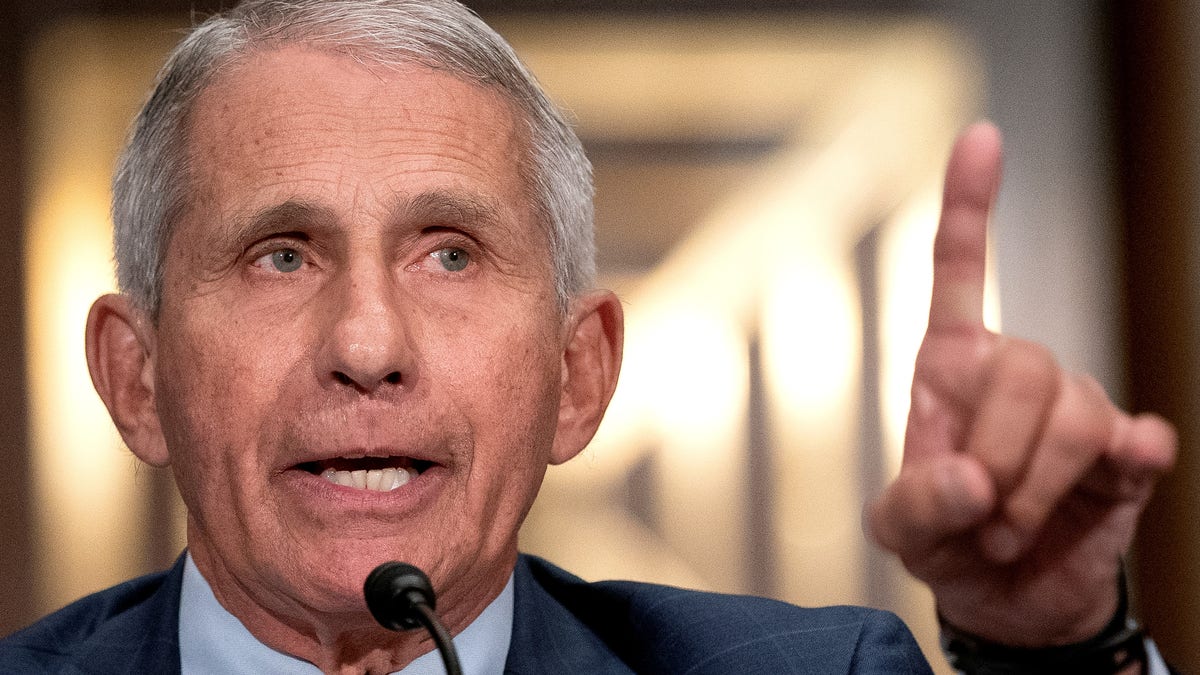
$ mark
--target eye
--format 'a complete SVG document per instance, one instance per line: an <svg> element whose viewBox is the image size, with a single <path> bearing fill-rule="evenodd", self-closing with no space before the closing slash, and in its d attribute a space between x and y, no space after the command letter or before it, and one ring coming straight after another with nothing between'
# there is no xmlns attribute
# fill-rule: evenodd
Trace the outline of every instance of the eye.
<svg viewBox="0 0 1200 675"><path fill-rule="evenodd" d="M430 254L446 271L455 272L461 271L466 268L470 260L470 255L466 250L456 247L448 247L437 250Z"/></svg>
<svg viewBox="0 0 1200 675"><path fill-rule="evenodd" d="M264 255L257 259L254 264L265 269L273 269L282 273L290 273L299 270L302 266L304 262L303 255L297 250L290 248L282 248Z"/></svg>

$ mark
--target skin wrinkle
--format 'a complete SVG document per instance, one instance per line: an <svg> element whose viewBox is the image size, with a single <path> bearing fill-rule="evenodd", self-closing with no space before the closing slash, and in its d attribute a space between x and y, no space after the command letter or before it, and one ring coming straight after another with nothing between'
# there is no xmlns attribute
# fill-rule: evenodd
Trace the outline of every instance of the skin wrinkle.
<svg viewBox="0 0 1200 675"><path fill-rule="evenodd" d="M488 85L410 64L365 65L324 50L277 42L227 50L200 81L178 74L187 99L178 137L151 102L119 167L114 198L125 296L104 295L88 317L88 358L101 393L129 447L146 462L171 466L189 512L189 549L222 603L263 642L333 672L391 672L430 648L427 639L384 632L366 615L360 580L380 559L406 559L430 571L448 629L458 631L499 593L516 559L516 534L549 464L570 460L591 439L614 389L621 356L622 308L612 292L590 290L590 168L573 136L512 62ZM364 454L423 460L423 474L398 492L367 494L330 486L308 470L315 462ZM232 237L249 218L291 201L321 208L332 217L265 227L262 237ZM147 219L164 224L166 241L128 240L129 227ZM172 174L167 218L153 210L164 174ZM447 245L466 250L462 268L430 254ZM271 254L294 248L298 266L277 268ZM157 263L139 274L140 249ZM164 148L180 160L161 169Z"/></svg>
<svg viewBox="0 0 1200 675"><path fill-rule="evenodd" d="M205 22L173 53L117 167L113 207L122 294L100 297L88 318L88 359L101 394L129 447L144 461L172 467L187 505L189 549L223 605L264 642L332 672L391 672L430 648L428 639L384 632L365 614L360 578L381 559L406 558L430 571L450 631L459 630L496 596L516 559L516 532L548 465L576 455L592 436L615 385L621 350L622 313L615 294L587 289L594 275L590 167L574 134L499 38L460 7L362 7L363 14L410 14L411 26L388 24L374 37L346 7L317 1L270 19L236 10ZM392 495L333 488L300 465L365 454L428 458L429 468L407 488ZM330 219L267 227L263 236L230 240L232 224L292 200L329 210ZM405 206L433 195L461 200L433 219L405 218ZM433 70L413 65L409 44L451 64ZM462 268L430 254L448 245L466 250ZM282 248L296 249L295 268L271 258ZM362 45L338 52L339 39ZM488 75L452 75L459 67Z"/></svg>
<svg viewBox="0 0 1200 675"><path fill-rule="evenodd" d="M443 159L471 163L474 157L475 144L465 139L450 138L448 143L434 136L427 137L419 133L411 136L409 145L405 149L405 161L411 163L415 157L436 168ZM514 163L524 185L520 194L537 205L537 222L544 236L550 237L550 226L532 190L533 176L526 152L516 152L511 155L518 159ZM267 121L284 123L285 127L293 132L311 129L296 119L295 111L289 105L276 108L267 108L262 114ZM231 77L261 61L269 50L257 48L223 68L224 77ZM358 119L350 110L349 102L341 101L324 107L319 100L316 104L317 109L352 125ZM519 147L527 147L530 137L529 129L523 123L506 129L506 138L489 139ZM368 64L363 67L373 76L381 81L388 75L405 68L397 65ZM393 159L387 150L370 143L360 144L362 156L368 159ZM412 113L407 109L393 107L392 116L396 128L406 129ZM328 54L326 50L298 45L288 45L289 50L312 55ZM423 107L421 112L434 119L449 120L454 116ZM260 146L264 138L273 138L279 135L273 124L262 135L253 139L255 145ZM440 152L421 153L417 141L424 138L433 140L430 145ZM310 148L290 147L288 152L282 154L286 158L303 156ZM502 97L499 103L511 114L522 120L513 103ZM221 110L223 120L236 113L232 106L225 104ZM287 182L278 184L266 183L263 187L287 187ZM295 168L292 164L281 162L278 169ZM372 93L363 98L365 103L371 103ZM446 87L438 85L437 92L446 93ZM324 177L331 180L336 178L331 168L331 175ZM454 154L443 154L448 149L455 149ZM288 96L293 93L284 90L278 92ZM476 166L484 171L488 167ZM379 151L379 156L370 155Z"/></svg>
<svg viewBox="0 0 1200 675"><path fill-rule="evenodd" d="M450 194L420 196L410 208L418 217L422 210L435 208L443 212L468 212L483 216L491 223L501 222L499 216L504 209L500 205L480 203L475 197ZM225 253L229 262L228 266L217 267L207 266L200 260L192 260L187 263L200 269L212 269L215 276L229 272L236 264L237 260L231 251ZM343 167L330 167L321 172L321 167L317 167L318 174L313 177L315 181L336 182L339 175L347 170ZM273 155L305 157L310 149L294 142L282 146L282 150ZM446 163L453 164L454 159L463 159L470 148L475 147L471 144L463 141L460 145L463 157L453 156L450 162L441 161L451 156L444 153L430 155L430 162L439 165ZM287 170L302 165L304 161L298 160L292 163L276 163L272 165L274 176L284 175ZM268 182L263 185L264 190L274 187L291 190L295 182L287 179L281 179L276 182ZM254 152L260 151L265 138L278 137L269 129L254 138ZM229 241L234 246L247 238L246 233L240 233L219 239L219 241ZM504 259L508 266L507 272L511 274L518 269L518 263L510 259ZM338 120L347 121L355 119L353 115L346 114L343 109L339 108ZM469 165L483 172L490 168L467 160ZM373 157L392 159L396 153L380 153ZM371 143L364 143L360 139L353 147L376 147ZM210 155L222 155L227 154L219 149L210 149ZM324 133L324 127L313 125L312 130ZM450 119L450 116L435 116L435 120ZM467 225L466 220L461 220L457 223L461 228ZM512 142L512 135L508 134L503 137L508 142ZM484 252L493 255L498 249L491 249ZM269 212L274 208L286 207L286 202L283 206L264 209ZM310 208L321 210L321 206L315 205ZM238 217L234 216L228 219L238 221ZM306 167L311 175L313 167ZM218 221L227 220L217 216ZM193 288L192 292L199 292L197 288ZM251 225L251 230L258 229ZM365 155L370 158L371 153ZM411 159L407 163L413 163Z"/></svg>
<svg viewBox="0 0 1200 675"><path fill-rule="evenodd" d="M447 33L459 30L459 24L449 26L432 14L422 19L404 15L399 26L390 21L376 33L357 22L363 17L347 15L343 17L324 17L313 35L303 28L293 31L288 26L250 23L248 33L228 34L229 26L216 27L207 35L223 35L227 47L208 54L199 47L185 46L178 57L186 64L174 73L180 77L178 94L185 97L185 117L177 121L185 128L191 113L193 98L218 77L252 65L274 49L282 47L347 57L377 79L417 62L503 94L505 106L518 113L523 152L515 155L528 197L535 203L539 219L563 264L554 271L560 308L565 310L571 294L586 291L592 277L590 230L590 167L569 130L501 40L482 24L474 24L472 41L493 42L496 53L482 56ZM118 180L116 209L120 239L126 242L127 224L146 215L150 221L164 223L164 238L169 238L180 213L192 197L167 188L169 202L162 213L138 208L136 196L157 188L148 181L143 164L121 160L118 174L131 180ZM138 303L157 315L166 241L154 244L154 261L137 260L133 251L122 250L122 282L135 295ZM174 136L170 129L174 119L169 111L140 118L150 126L139 126L128 157L150 156L152 165L164 161L154 148L187 144L186 133ZM172 184L187 184L189 162L186 156L157 173L170 173ZM385 36L411 29L416 39L411 48L387 44ZM345 19L349 28L329 33L325 18L336 24ZM145 262L151 263L143 274L126 271ZM207 59L207 67L198 69L188 59ZM154 123L166 116L165 127Z"/></svg>
<svg viewBox="0 0 1200 675"><path fill-rule="evenodd" d="M301 142L266 133L249 134L259 143L236 143L254 128L258 107L292 108L307 115L295 82L280 83L278 101L255 85L276 63L267 57L252 69L216 80L197 106L191 135L230 143L199 148L193 156L206 210L194 209L172 237L166 268L156 391L173 466L189 509L189 537L196 560L226 605L267 644L302 656L321 666L383 658L371 645L381 635L362 619L356 581L402 539L414 562L428 569L441 593L451 630L460 630L500 589L515 558L515 533L544 473L559 406L563 333L549 261L544 237L529 203L501 203L501 195L522 194L522 182L509 158L518 135L498 96L422 69L383 79L386 87L434 82L447 110L471 110L471 121L414 110L409 119L426 126L422 142L433 144L439 128L447 149L362 153L372 135L409 140L409 131L385 124L348 142L335 134ZM287 475L298 447L329 436L338 447L369 446L381 437L435 452L450 481L434 506L404 521L371 511L341 522L331 538L321 515L279 500L273 482ZM270 273L228 274L247 260L239 246L221 248L241 214L262 213L292 199L336 211L336 220L289 225L327 252L297 272L297 280L277 283ZM495 203L493 223L471 231L482 253L472 254L473 276L458 277L413 263L440 239L411 218L413 206L458 218ZM379 385L365 398L337 388L325 374L329 366L357 353L392 358L406 378L394 389ZM235 119L204 114L206 100L243 100L239 86L256 93ZM388 342L373 342L366 316L386 317ZM170 364L196 364L188 378L175 377ZM407 643L396 652L401 662L424 649ZM231 387L229 409L209 392ZM376 171L379 160L399 154L409 158ZM323 130L315 124L287 129L290 134ZM471 135L482 118L491 126L486 133ZM251 395L239 383L266 384ZM398 218L393 199L411 207ZM338 541L351 542L361 555L346 551ZM332 327L368 333L338 335ZM327 66L331 57L307 55ZM480 156L459 158L470 147ZM370 120L370 107L355 114ZM379 670L398 664L372 662ZM361 99L341 97L351 107ZM357 429L351 437L335 430Z"/></svg>

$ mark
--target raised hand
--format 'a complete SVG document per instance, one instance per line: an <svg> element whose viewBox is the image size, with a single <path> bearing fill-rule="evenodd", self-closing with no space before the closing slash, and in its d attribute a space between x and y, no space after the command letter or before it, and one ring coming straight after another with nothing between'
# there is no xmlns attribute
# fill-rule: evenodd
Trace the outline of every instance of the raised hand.
<svg viewBox="0 0 1200 675"><path fill-rule="evenodd" d="M1120 559L1130 546L1139 516L1158 478L1174 461L1176 440L1172 427L1154 415L1132 416L1116 408L1093 378L1064 372L1044 346L987 331L982 320L987 221L998 189L1001 159L1000 133L986 122L969 127L957 141L947 168L941 217L934 247L934 279L928 329L917 358L902 467L898 476L867 510L868 527L879 544L897 554L911 573L932 587L941 614L958 628L1007 645L1040 646L1082 641L1101 631L1116 611Z"/></svg>

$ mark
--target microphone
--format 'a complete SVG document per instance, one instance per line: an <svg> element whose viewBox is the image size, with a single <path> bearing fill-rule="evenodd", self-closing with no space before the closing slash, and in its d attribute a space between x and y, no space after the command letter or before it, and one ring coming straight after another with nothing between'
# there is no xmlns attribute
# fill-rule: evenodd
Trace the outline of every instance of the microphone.
<svg viewBox="0 0 1200 675"><path fill-rule="evenodd" d="M440 653L448 675L461 675L462 671L451 637L434 612L436 604L435 595L428 577L418 568L410 564L392 561L381 564L371 572L364 583L363 592L369 610L378 623L389 630L402 631L422 626L431 634Z"/></svg>

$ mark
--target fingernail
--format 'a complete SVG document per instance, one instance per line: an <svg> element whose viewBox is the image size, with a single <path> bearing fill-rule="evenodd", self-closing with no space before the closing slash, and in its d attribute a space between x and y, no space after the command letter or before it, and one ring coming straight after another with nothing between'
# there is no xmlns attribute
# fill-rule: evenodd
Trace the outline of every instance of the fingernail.
<svg viewBox="0 0 1200 675"><path fill-rule="evenodd" d="M982 544L985 554L995 562L1002 563L1012 562L1021 551L1021 540L1019 534L1012 526L1002 523L997 523L986 528L982 534Z"/></svg>

